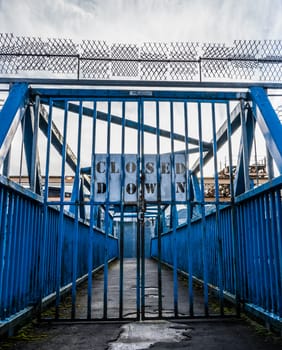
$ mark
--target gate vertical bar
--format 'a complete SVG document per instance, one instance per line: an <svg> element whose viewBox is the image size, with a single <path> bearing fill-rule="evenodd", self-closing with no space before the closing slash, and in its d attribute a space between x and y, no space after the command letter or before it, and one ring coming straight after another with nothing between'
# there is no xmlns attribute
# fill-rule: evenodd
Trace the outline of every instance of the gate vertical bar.
<svg viewBox="0 0 282 350"><path fill-rule="evenodd" d="M10 293L9 292L8 313L9 315L15 312L13 308L13 306L14 302L13 302L15 290L15 285L14 280L17 278L15 274L16 262L16 257L18 241L18 222L17 218L18 212L19 196L17 195L13 195L14 202L13 218L12 216L13 224L13 228L11 232L11 239L13 243L11 256L12 257L10 273L10 286L8 286L9 290L14 292ZM36 246L34 242L32 242L33 244L33 248L35 251L36 247ZM1 218L1 213L0 216ZM1 287L1 282L0 285Z"/></svg>
<svg viewBox="0 0 282 350"><path fill-rule="evenodd" d="M136 260L137 264L136 273L136 297L137 319L140 320L141 312L140 288L141 284L140 283L140 252L141 244L140 246L141 230L141 209L142 209L140 205L140 188L141 180L139 174L137 177L137 187L138 191L137 204L137 241L136 246L137 244L136 250L137 248ZM137 148L137 174L139 173L140 175L140 171L141 143L141 102L142 101L138 100L138 125Z"/></svg>
<svg viewBox="0 0 282 350"><path fill-rule="evenodd" d="M224 314L224 304L223 283L223 267L222 244L222 238L220 225L221 221L221 215L219 205L220 207L219 196L219 187L218 170L217 149L216 130L215 105L216 104L212 103L212 124L213 146L214 170L215 199L216 211L216 221L215 226L218 248L218 281L220 305L220 313L222 317Z"/></svg>
<svg viewBox="0 0 282 350"><path fill-rule="evenodd" d="M250 209L248 205L244 205L246 206L243 206L243 210L245 217L245 239L246 249L247 259L248 279L248 286L249 284L248 293L248 299L253 300L254 291L253 286L254 288L254 284L253 267L254 263L253 250L251 238L251 232L252 226L251 213Z"/></svg>
<svg viewBox="0 0 282 350"><path fill-rule="evenodd" d="M4 280L5 270L6 258L5 260L7 245L7 225L8 217L7 213L8 209L8 198L7 194L4 194L4 191L1 191L1 195L0 200L1 198L0 207L0 216L1 222L3 226L1 229L1 243L0 247L2 248L0 252L1 265L0 276L0 297L2 301L2 296L4 293ZM0 320L5 319L5 313L4 315L5 310L4 306L1 305L0 314ZM2 216L3 218L3 224L2 221Z"/></svg>
<svg viewBox="0 0 282 350"><path fill-rule="evenodd" d="M188 243L188 283L189 305L189 314L192 318L194 315L194 302L193 279L193 259L192 255L193 251L191 248L192 244L191 237L191 215L192 211L191 206L191 186L190 167L189 146L188 139L189 135L188 122L188 103L186 100L184 103L184 117L185 139L185 155L186 177L186 181L187 185L186 190L187 215L187 229L188 239L187 237Z"/></svg>
<svg viewBox="0 0 282 350"><path fill-rule="evenodd" d="M111 148L110 150L111 143L110 145L111 127L111 101L108 101L107 124L107 157L106 162L107 160L106 173L106 188L107 190L106 195L105 218L105 231L104 254L104 294L103 298L104 302L103 314L103 318L107 320L108 314L108 258L108 246L109 224L109 210L110 194L109 190L110 178L110 154Z"/></svg>
<svg viewBox="0 0 282 350"><path fill-rule="evenodd" d="M38 206L35 210L35 217L36 217L34 237L35 242L34 243L34 257L35 261L38 261L39 250L38 247L40 246L40 242L41 236L40 238L41 225L41 221L42 211L40 206ZM38 275L39 277L38 265L36 269L34 272L34 281L33 286L34 284L33 300L36 301L38 296L38 289L39 291L38 284ZM19 203L17 203L17 207L16 214L18 219L19 206ZM19 197L17 195L17 201L19 201ZM15 249L17 250L17 246Z"/></svg>
<svg viewBox="0 0 282 350"><path fill-rule="evenodd" d="M3 289L0 295L1 301L2 299L3 314L1 318L5 319L7 316L7 309L8 303L7 301L9 293L8 288L8 281L10 273L10 261L9 257L11 253L11 243L12 245L11 237L12 215L13 204L14 206L12 194L8 193L7 197L6 206L4 214L5 215L4 220L3 231L1 230L3 232L4 248L4 253L2 257L3 268L2 273L2 278L1 284ZM25 253L27 252L22 252Z"/></svg>
<svg viewBox="0 0 282 350"><path fill-rule="evenodd" d="M250 238L252 246L253 261L253 265L254 271L258 271L259 269L257 257L258 257L257 242L257 227L255 213L255 205L254 201L249 204L250 210L251 226L250 233L251 237ZM253 300L254 300L256 304L259 304L259 299L258 294L259 296L260 280L260 276L256 279L254 272L253 275L253 284L254 295L252 299Z"/></svg>
<svg viewBox="0 0 282 350"><path fill-rule="evenodd" d="M59 226L58 239L57 261L56 284L56 305L55 318L58 319L59 317L60 294L61 276L62 256L62 252L64 232L64 206L63 201L64 203L65 183L65 169L66 155L67 139L66 141L67 136L68 114L68 104L65 99L64 108L64 114L63 137L62 155L61 168L60 201Z"/></svg>
<svg viewBox="0 0 282 350"><path fill-rule="evenodd" d="M237 218L238 224L237 223L238 233L238 237L241 239L238 239L238 253L241 258L239 263L238 266L238 270L242 279L242 282L240 286L240 293L242 300L244 300L245 294L244 288L243 287L245 283L244 282L245 275L244 273L246 270L246 263L245 258L246 254L244 253L245 249L244 241L243 236L244 228L242 206L241 208L239 207L236 213L237 214ZM258 209L258 218L260 218L260 212ZM261 227L260 224L259 227Z"/></svg>
<svg viewBox="0 0 282 350"><path fill-rule="evenodd" d="M75 223L73 235L73 243L72 250L73 254L72 263L73 264L72 269L72 303L71 318L74 319L76 318L76 285L77 275L78 253L78 242L79 220L79 189L80 167L81 145L82 116L83 104L81 100L79 103L78 128L77 152L77 162L75 176L75 180L77 184L75 191L76 191L74 195L75 201Z"/></svg>
<svg viewBox="0 0 282 350"><path fill-rule="evenodd" d="M40 268L39 281L40 279L39 286L40 290L39 297L39 319L41 318L42 306L42 300L44 296L44 279L46 247L46 238L48 230L48 198L49 176L50 157L51 143L51 128L52 122L53 104L53 100L49 98L48 128L47 133L46 163L45 170L44 198L43 217L43 234L40 247Z"/></svg>
<svg viewBox="0 0 282 350"><path fill-rule="evenodd" d="M268 262L267 243L267 239L268 235L267 228L266 216L265 199L265 195L263 195L263 196L259 198L260 216L260 225L262 233L262 251L264 274L265 287L264 292L264 304L266 309L269 310L270 308L270 304L269 289L272 288L270 275L268 267ZM244 296L246 297L246 287Z"/></svg>
<svg viewBox="0 0 282 350"><path fill-rule="evenodd" d="M264 194L263 199L264 209L265 227L265 244L267 255L267 262L266 260L267 266L267 270L268 280L269 290L267 291L268 303L269 303L267 307L273 310L274 303L273 296L273 269L270 262L269 261L271 255L270 244L270 233L271 235L270 228L270 223L269 202L269 194L267 193L268 194Z"/></svg>
<svg viewBox="0 0 282 350"><path fill-rule="evenodd" d="M162 257L161 226L161 184L160 161L160 127L159 102L157 99L156 104L156 123L157 151L157 206L158 214L157 223L158 245L158 313L160 319L162 316L162 270L161 265L162 261Z"/></svg>
<svg viewBox="0 0 282 350"><path fill-rule="evenodd" d="M97 102L96 99L93 103L92 126L92 138L91 161L91 168L90 191L90 222L88 236L88 244L89 242L88 251L88 278L87 301L87 319L90 320L92 316L91 314L92 296L92 280L93 258L93 236L94 218L95 184L95 167L96 137L96 133L97 111Z"/></svg>
<svg viewBox="0 0 282 350"><path fill-rule="evenodd" d="M175 185L175 164L174 141L174 116L173 101L170 101L170 130L171 152L170 160L171 164L171 196L172 202L171 200L172 210L172 219L173 241L173 282L174 286L173 290L174 298L174 316L178 318L178 277L177 254L177 241L176 239L177 215Z"/></svg>
<svg viewBox="0 0 282 350"><path fill-rule="evenodd" d="M11 199L12 203L10 213L10 219L11 221L9 226L10 246L8 254L8 258L12 253L12 256L14 256L15 236L16 232L15 231L15 221L16 207L17 201L14 194L13 194ZM13 286L13 281L14 277L13 272L13 261L10 261L9 266L9 275L7 281L7 289L8 293L7 298L7 304L6 309L9 316L10 312L10 306L11 304L9 300L12 299L11 290L12 292ZM29 254L29 268L31 265L31 250L30 248ZM33 247L33 239L29 239L29 241L30 247ZM33 226L33 222L32 220L31 226ZM35 231L31 231L32 233ZM29 296L28 294L27 297Z"/></svg>
<svg viewBox="0 0 282 350"><path fill-rule="evenodd" d="M27 202L25 199L23 207L23 221L22 219L23 230L22 237L23 235L22 246L22 251L21 258L20 263L21 261L20 276L20 288L25 291L26 291L25 285L26 279L26 272L27 268L26 264L27 254L27 219L28 211ZM24 307L25 295L21 294L20 302L21 308ZM45 268L44 271L45 273Z"/></svg>
<svg viewBox="0 0 282 350"><path fill-rule="evenodd" d="M266 225L265 223L266 235L265 234L266 239L266 249L268 260L267 264L268 264L269 283L269 287L268 294L270 291L270 306L271 310L274 310L274 270L271 261L273 257L271 249L271 233L272 235L271 229L270 198L270 194L268 193L264 195L264 203L265 213L264 211Z"/></svg>
<svg viewBox="0 0 282 350"><path fill-rule="evenodd" d="M24 288L26 291L24 298L24 305L27 305L28 301L29 293L28 294L30 279L29 270L31 258L31 245L32 241L30 232L34 232L32 230L32 224L33 220L31 220L31 206L29 202L27 200L26 204L27 208L26 221L25 229L26 231L26 235L25 242L26 240L25 251L25 279L25 286Z"/></svg>
<svg viewBox="0 0 282 350"><path fill-rule="evenodd" d="M257 199L254 203L254 210L256 226L256 235L257 251L259 259L258 260L258 272L257 277L258 281L259 293L258 299L261 306L262 305L264 301L264 294L266 285L265 278L265 272L264 265L262 261L262 255L263 257L262 250L263 252L262 239L262 227L260 223L260 218L261 216L259 204L259 199ZM242 275L241 269L240 269L240 273L241 277ZM239 255L241 256L240 252L239 250ZM241 290L242 292L242 287Z"/></svg>
<svg viewBox="0 0 282 350"><path fill-rule="evenodd" d="M144 228L145 220L145 213L146 209L145 198L145 187L144 183L145 179L145 166L144 161L145 163L144 154L144 102L142 98L140 100L140 113L141 135L141 173L141 185L140 189L141 193L140 192L141 208L141 221L140 219L141 227L141 265L141 316L144 321L145 318L145 226Z"/></svg>
<svg viewBox="0 0 282 350"><path fill-rule="evenodd" d="M276 214L277 228L277 243L278 257L279 265L277 266L278 274L278 313L279 317L282 317L282 257L282 216L281 197L280 190L278 189L275 193Z"/></svg>
<svg viewBox="0 0 282 350"><path fill-rule="evenodd" d="M270 208L271 230L271 242L270 242L272 261L274 280L273 287L274 298L276 302L274 304L274 309L273 309L276 314L278 313L279 293L279 284L278 263L279 259L278 250L278 245L279 241L277 233L278 233L278 229L276 225L276 213L277 209L275 205L275 194L272 190L269 195L270 196L269 201Z"/></svg>
<svg viewBox="0 0 282 350"><path fill-rule="evenodd" d="M198 102L198 123L199 143L199 147L200 169L200 173L201 195L201 204L200 202L201 210L201 215L202 227L201 225L202 232L202 236L203 258L203 266L204 288L204 306L205 316L209 316L209 308L208 304L209 300L208 291L208 278L207 255L207 251L206 228L205 208L204 187L204 174L203 169L204 165L203 158L203 153L202 130L202 119L201 104L202 103Z"/></svg>
<svg viewBox="0 0 282 350"><path fill-rule="evenodd" d="M16 265L15 270L15 274L17 283L16 286L15 299L17 300L17 304L15 305L15 309L17 310L19 306L19 301L21 292L20 287L21 289L21 279L20 281L21 273L21 266L22 268L21 259L21 254L17 254L16 256L15 263ZM15 229L17 229L18 230L23 221L23 201L20 201L19 204L18 211L17 224ZM18 252L22 249L23 243L23 239L22 235L19 236L17 247L17 252ZM41 278L41 274L40 276L41 270L41 266L40 266L38 278L38 283L39 293L38 297L40 297L40 293L41 285L40 286ZM41 259L42 252L40 251L38 255ZM40 308L40 298L39 300L39 310ZM40 259L39 262L40 264Z"/></svg>
<svg viewBox="0 0 282 350"><path fill-rule="evenodd" d="M121 158L121 182L120 197L121 201L120 206L121 210L120 219L120 271L119 288L120 286L119 293L119 318L122 319L123 317L123 293L124 281L123 283L124 277L124 265L123 267L124 261L124 199L125 177L125 154L124 156L125 150L125 101L122 101L122 140L121 153L122 151Z"/></svg>
<svg viewBox="0 0 282 350"><path fill-rule="evenodd" d="M236 211L234 193L233 171L232 152L232 139L231 141L232 133L231 121L230 108L230 104L228 103L226 104L227 122L227 136L228 152L229 162L230 172L229 170L230 176L230 185L231 207L231 223L232 227L231 229L233 250L234 254L233 261L234 285L235 294L236 302L236 308L237 316L241 315L240 314L240 277L238 274L237 264L239 260L238 251L238 233L236 221Z"/></svg>

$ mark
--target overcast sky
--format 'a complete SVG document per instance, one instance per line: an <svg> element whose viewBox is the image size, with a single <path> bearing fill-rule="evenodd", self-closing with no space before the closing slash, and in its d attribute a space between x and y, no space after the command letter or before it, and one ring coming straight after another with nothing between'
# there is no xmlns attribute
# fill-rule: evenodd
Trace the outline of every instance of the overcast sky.
<svg viewBox="0 0 282 350"><path fill-rule="evenodd" d="M132 42L139 43L149 41L197 41L204 42L208 41L229 43L236 39L282 39L282 0L257 0L253 1L245 0L0 0L0 32L11 32L16 35L31 36L71 38L78 42L83 39L104 40L111 42Z"/></svg>
<svg viewBox="0 0 282 350"><path fill-rule="evenodd" d="M109 41L124 42L165 41L202 41L229 42L235 39L281 39L282 27L282 0L257 0L253 1L243 0L0 0L0 32L12 32L18 35L29 35L48 37L65 37L79 40L84 38L98 40L104 39Z"/></svg>

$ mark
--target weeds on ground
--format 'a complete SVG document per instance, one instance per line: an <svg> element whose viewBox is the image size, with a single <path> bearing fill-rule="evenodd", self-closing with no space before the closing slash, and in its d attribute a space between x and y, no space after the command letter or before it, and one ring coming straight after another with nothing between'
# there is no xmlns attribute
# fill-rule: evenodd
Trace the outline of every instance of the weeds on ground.
<svg viewBox="0 0 282 350"><path fill-rule="evenodd" d="M12 349L14 348L16 343L25 343L39 341L43 340L47 338L47 334L43 332L37 332L38 323L35 319L26 325L22 327L17 331L15 335L0 340L0 349L3 350L7 350Z"/></svg>
<svg viewBox="0 0 282 350"><path fill-rule="evenodd" d="M264 338L265 342L272 342L275 344L281 345L281 349L282 347L282 337L280 336L276 333L271 331L265 327L265 326L258 322L254 319L247 316L246 314L242 313L241 316L241 320L242 318L255 333L256 334Z"/></svg>

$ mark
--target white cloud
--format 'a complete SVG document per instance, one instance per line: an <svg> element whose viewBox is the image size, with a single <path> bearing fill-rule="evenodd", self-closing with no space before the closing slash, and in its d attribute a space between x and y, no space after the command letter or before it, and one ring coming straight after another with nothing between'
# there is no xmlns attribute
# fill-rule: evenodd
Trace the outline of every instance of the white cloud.
<svg viewBox="0 0 282 350"><path fill-rule="evenodd" d="M254 39L269 38L280 39L282 31L282 23L280 19L282 14L282 0L256 0L256 4L243 0L109 0L47 0L39 2L38 0L0 0L0 32L13 32L20 35L27 35L61 37L70 37L76 40L84 38L126 42L159 41L231 41L235 39Z"/></svg>

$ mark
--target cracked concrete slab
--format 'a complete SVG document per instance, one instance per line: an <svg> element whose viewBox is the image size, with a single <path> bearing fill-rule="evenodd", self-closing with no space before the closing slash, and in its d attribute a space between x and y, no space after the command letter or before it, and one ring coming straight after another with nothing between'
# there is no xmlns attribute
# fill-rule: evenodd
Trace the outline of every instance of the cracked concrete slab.
<svg viewBox="0 0 282 350"><path fill-rule="evenodd" d="M147 327L152 329L146 333L146 339L141 338L144 328L139 327L137 331L135 327L132 323L126 324L115 323L109 324L57 324L55 325L43 324L31 327L25 330L26 337L15 337L8 340L0 339L0 349L9 350L111 350L123 349L140 350L150 349L155 350L182 350L188 348L192 350L282 350L282 340L247 323L242 320L194 321L182 323L172 322L167 324L158 322L142 322ZM138 336L124 338L123 329L128 324L128 333L138 332ZM119 343L120 347L113 348L121 338L123 342ZM168 340L173 333L172 341Z"/></svg>
<svg viewBox="0 0 282 350"><path fill-rule="evenodd" d="M108 350L130 350L149 349L153 345L160 342L167 343L179 343L189 339L190 337L191 329L187 325L177 324L166 321L152 322L149 321L145 322L138 322L126 324L121 327L122 330L120 335L116 341L109 344Z"/></svg>

